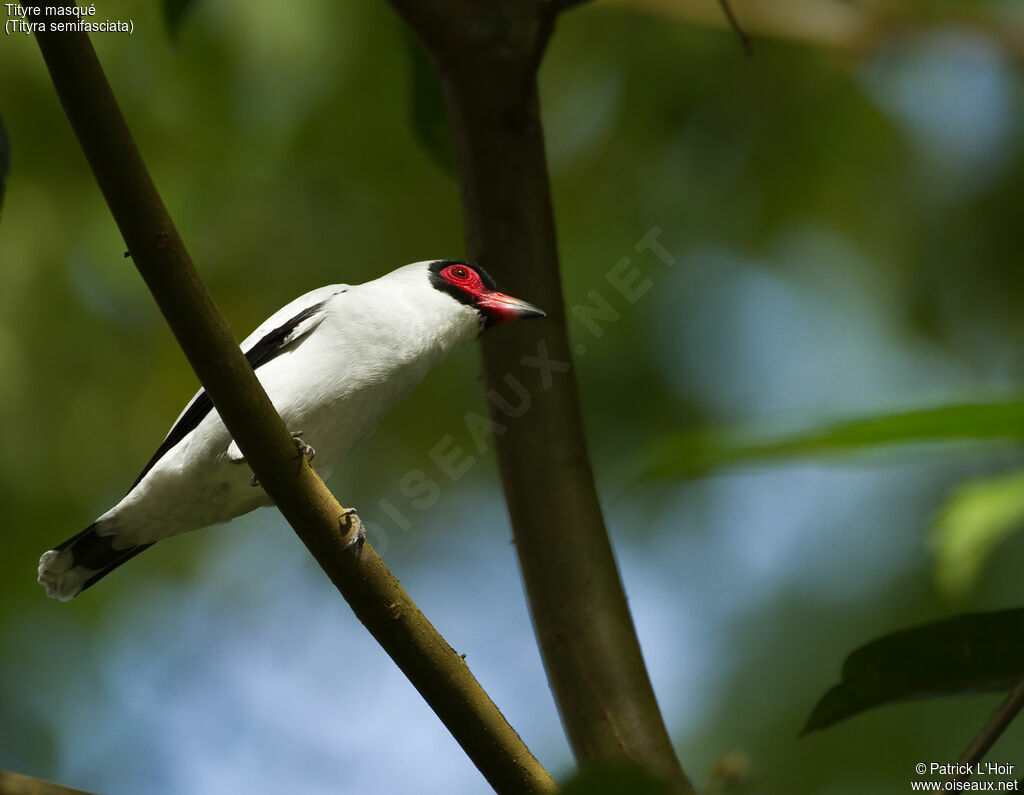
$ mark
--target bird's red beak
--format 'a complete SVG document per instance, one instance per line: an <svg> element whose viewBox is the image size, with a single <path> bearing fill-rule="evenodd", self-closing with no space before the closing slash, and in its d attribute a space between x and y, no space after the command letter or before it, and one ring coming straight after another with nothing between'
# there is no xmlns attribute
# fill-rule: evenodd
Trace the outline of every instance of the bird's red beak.
<svg viewBox="0 0 1024 795"><path fill-rule="evenodd" d="M539 317L546 317L546 313L538 307L527 302L499 292L488 292L481 295L477 302L478 307L486 310L492 324L497 324L509 322L519 319Z"/></svg>

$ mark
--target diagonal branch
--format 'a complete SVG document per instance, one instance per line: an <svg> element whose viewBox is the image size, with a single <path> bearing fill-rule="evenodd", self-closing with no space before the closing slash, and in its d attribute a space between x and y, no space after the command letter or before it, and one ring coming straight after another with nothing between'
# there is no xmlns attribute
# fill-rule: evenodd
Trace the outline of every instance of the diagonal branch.
<svg viewBox="0 0 1024 795"><path fill-rule="evenodd" d="M239 349L229 327L200 278L150 178L86 33L37 32L37 40L62 104L135 263L202 384L262 485L357 615L427 701L493 787L499 792L518 793L551 791L555 785L468 670L466 665L429 623L367 543L358 554L347 549L341 519L343 509L304 460L295 458L293 440ZM38 21L50 23L39 6L30 4Z"/></svg>
<svg viewBox="0 0 1024 795"><path fill-rule="evenodd" d="M736 17L730 4L730 0L719 0L719 4L725 17L730 27L734 32L740 41L741 45L748 56L753 54L753 50L751 40L740 24L738 18Z"/></svg>
<svg viewBox="0 0 1024 795"><path fill-rule="evenodd" d="M530 327L510 328L500 341L483 340L484 363L493 421L503 429L495 443L526 591L546 671L575 756L581 764L627 758L666 778L677 792L693 792L674 751L649 680L600 507L586 445L567 330L535 73L555 20L550 0L496 0L487 4L465 0L389 0L429 52L442 80L457 156L468 254L491 268L510 289L528 293L548 309L549 318Z"/></svg>
<svg viewBox="0 0 1024 795"><path fill-rule="evenodd" d="M91 795L85 791L64 786L53 782L24 775L0 770L0 795Z"/></svg>
<svg viewBox="0 0 1024 795"><path fill-rule="evenodd" d="M1005 699L994 709L986 722L961 755L958 760L973 767L973 763L980 762L1024 707L1024 679L1022 679ZM969 774L961 774L957 773L946 780L952 782L970 778Z"/></svg>

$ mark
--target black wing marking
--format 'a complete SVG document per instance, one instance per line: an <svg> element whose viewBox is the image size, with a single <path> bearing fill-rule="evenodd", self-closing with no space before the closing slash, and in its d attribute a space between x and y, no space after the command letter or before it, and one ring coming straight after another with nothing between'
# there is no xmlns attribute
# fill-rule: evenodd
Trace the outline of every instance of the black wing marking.
<svg viewBox="0 0 1024 795"><path fill-rule="evenodd" d="M202 420L212 409L213 405L205 390L201 390L196 396L189 406L176 423L130 487L129 492L141 481L163 455L183 439L186 435L197 427Z"/></svg>
<svg viewBox="0 0 1024 795"><path fill-rule="evenodd" d="M327 299L304 309L286 322L270 331L245 352L245 356L254 370L287 350L292 342L291 335L300 324L317 313ZM200 424L213 408L213 403L204 390L200 391L176 423L133 483L129 491L135 487L164 455Z"/></svg>
<svg viewBox="0 0 1024 795"><path fill-rule="evenodd" d="M254 369L272 359L284 351L290 341L291 334L301 323L319 312L326 301L321 301L303 310L283 324L272 330L265 335L244 354L246 358Z"/></svg>

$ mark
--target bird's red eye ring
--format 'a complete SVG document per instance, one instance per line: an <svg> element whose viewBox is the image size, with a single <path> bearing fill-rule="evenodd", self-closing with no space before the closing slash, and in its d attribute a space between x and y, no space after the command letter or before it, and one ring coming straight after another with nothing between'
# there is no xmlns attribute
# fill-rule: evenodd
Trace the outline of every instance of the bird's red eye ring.
<svg viewBox="0 0 1024 795"><path fill-rule="evenodd" d="M479 278L476 273L469 268L463 265L456 264L446 267L440 274L448 281L453 284L467 285L477 281Z"/></svg>

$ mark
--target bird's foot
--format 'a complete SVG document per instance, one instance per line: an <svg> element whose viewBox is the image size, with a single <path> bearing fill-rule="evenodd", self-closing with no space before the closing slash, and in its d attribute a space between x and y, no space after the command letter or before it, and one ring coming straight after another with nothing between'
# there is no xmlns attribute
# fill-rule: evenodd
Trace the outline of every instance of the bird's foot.
<svg viewBox="0 0 1024 795"><path fill-rule="evenodd" d="M295 444L297 453L296 458L304 458L308 461L312 461L316 453L315 449L301 440L302 431L290 434ZM256 475L252 475L250 482L251 487L258 487L260 482ZM241 458L236 463L244 463L245 459Z"/></svg>
<svg viewBox="0 0 1024 795"><path fill-rule="evenodd" d="M297 450L297 458L303 457L308 461L312 461L316 453L315 449L310 445L302 441L301 439L303 432L294 432L291 434Z"/></svg>
<svg viewBox="0 0 1024 795"><path fill-rule="evenodd" d="M358 558L365 542L366 529L354 508L350 508L345 510L339 518L339 527L345 537L345 549L350 549L355 546L355 552Z"/></svg>

